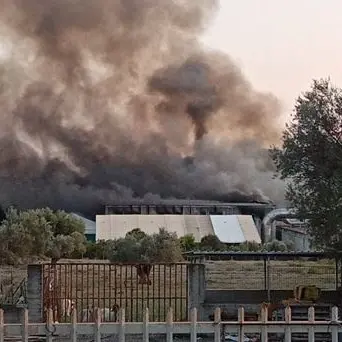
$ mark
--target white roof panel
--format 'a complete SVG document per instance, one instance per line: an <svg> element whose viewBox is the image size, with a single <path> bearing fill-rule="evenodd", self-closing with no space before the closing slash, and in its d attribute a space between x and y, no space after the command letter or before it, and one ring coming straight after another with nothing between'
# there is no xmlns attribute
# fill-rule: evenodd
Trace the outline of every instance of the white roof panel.
<svg viewBox="0 0 342 342"><path fill-rule="evenodd" d="M238 220L236 215L210 215L210 217L215 235L218 237L221 242L226 243L242 243L246 241Z"/></svg>
<svg viewBox="0 0 342 342"><path fill-rule="evenodd" d="M252 215L211 215L210 217L215 235L219 238L221 242L226 243L236 243L250 242L255 241L253 242L261 243L260 236L256 227Z"/></svg>

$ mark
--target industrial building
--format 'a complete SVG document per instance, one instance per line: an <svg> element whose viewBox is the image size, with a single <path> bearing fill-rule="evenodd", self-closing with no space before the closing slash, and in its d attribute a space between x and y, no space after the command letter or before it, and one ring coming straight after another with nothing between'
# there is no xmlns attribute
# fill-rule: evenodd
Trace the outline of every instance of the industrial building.
<svg viewBox="0 0 342 342"><path fill-rule="evenodd" d="M237 244L245 242L253 242L262 243L261 219L275 207L271 205L263 203L227 203L207 201L162 200L157 202L135 201L106 206L104 215L96 215L96 240L105 240L123 237L130 231L137 228L148 234L157 233L160 228L164 228L170 232L175 232L178 237L192 234L196 241L200 241L204 236L212 234L217 236L221 242L229 244Z"/></svg>
<svg viewBox="0 0 342 342"><path fill-rule="evenodd" d="M310 238L306 224L296 219L292 212L284 208L276 209L274 205L263 203L226 203L210 201L162 200L155 202L133 200L128 203L121 203L105 206L104 214L96 215L96 222L89 220L76 213L72 214L85 222L85 234L88 241L117 239L123 237L131 230L138 228L148 234L157 233L161 227L171 232L175 232L178 237L192 234L198 243L205 236L210 234L215 235L224 243L231 244L236 244L253 241L259 243L276 239L291 244L296 252L312 251Z"/></svg>
<svg viewBox="0 0 342 342"><path fill-rule="evenodd" d="M308 232L308 227L307 223L293 218L287 218L280 221L275 222L275 238L280 241L283 241L287 243L291 244L295 251L308 252L312 251L311 235Z"/></svg>

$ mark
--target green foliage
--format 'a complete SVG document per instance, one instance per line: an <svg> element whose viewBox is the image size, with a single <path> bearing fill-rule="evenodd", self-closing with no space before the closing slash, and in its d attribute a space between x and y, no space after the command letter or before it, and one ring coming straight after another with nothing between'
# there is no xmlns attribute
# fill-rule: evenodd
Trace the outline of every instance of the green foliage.
<svg viewBox="0 0 342 342"><path fill-rule="evenodd" d="M315 246L326 251L342 251L342 90L332 85L329 80L313 81L312 88L297 99L294 113L283 134L281 148L273 148L271 154L281 177L289 181L286 196L302 219L308 219L311 232Z"/></svg>
<svg viewBox="0 0 342 342"><path fill-rule="evenodd" d="M197 244L195 241L195 237L191 234L183 236L179 239L183 252L187 252L196 250L197 248Z"/></svg>
<svg viewBox="0 0 342 342"><path fill-rule="evenodd" d="M169 232L164 228L160 228L158 233L151 235L142 241L143 245L143 249L147 249L147 255L150 262L158 262L158 261L167 263L170 262L178 262L183 259L182 254L182 248L179 240L176 234Z"/></svg>
<svg viewBox="0 0 342 342"><path fill-rule="evenodd" d="M228 246L228 250L230 251L239 252L260 252L262 248L263 247L259 244L255 242L247 242L243 243L234 245Z"/></svg>
<svg viewBox="0 0 342 342"><path fill-rule="evenodd" d="M182 260L182 250L180 242L177 237L176 234L167 232L165 229L161 228L158 233L144 236L135 230L135 234L131 232L125 236L127 237L116 240L114 244L114 248L108 253L108 257L111 262L150 263L159 262L176 262Z"/></svg>
<svg viewBox="0 0 342 342"><path fill-rule="evenodd" d="M137 240L139 241L143 239L148 235L142 231L141 230L140 228L136 228L126 234L126 237L132 237Z"/></svg>
<svg viewBox="0 0 342 342"><path fill-rule="evenodd" d="M219 251L224 250L227 248L225 246L219 239L216 235L207 235L202 238L200 244L200 249L204 251Z"/></svg>
<svg viewBox="0 0 342 342"><path fill-rule="evenodd" d="M103 240L99 240L95 242L91 242L89 240L86 245L86 251L83 256L86 258L93 259L99 259L103 260L107 259L111 252L115 247L115 241L111 240L107 240L107 241Z"/></svg>
<svg viewBox="0 0 342 342"><path fill-rule="evenodd" d="M75 253L82 254L86 252L86 241L84 236L85 235L79 232L75 231L70 234L71 235L66 235L58 234L51 239L50 240L49 248L47 249L46 254L49 258L50 256L53 261L57 261L62 258L71 258Z"/></svg>
<svg viewBox="0 0 342 342"><path fill-rule="evenodd" d="M142 241L136 239L132 236L126 236L125 238L121 238L115 241L115 247L109 255L109 260L112 262L124 262L122 263L131 262L143 262L147 261L145 256L145 252L142 247Z"/></svg>
<svg viewBox="0 0 342 342"><path fill-rule="evenodd" d="M282 241L274 240L267 243L263 246L263 251L270 252L288 252L290 251L286 243L285 243Z"/></svg>
<svg viewBox="0 0 342 342"><path fill-rule="evenodd" d="M250 252L259 252L261 249L261 244L258 243L253 241L254 242L247 242L241 245L247 246L246 247L247 251Z"/></svg>
<svg viewBox="0 0 342 342"><path fill-rule="evenodd" d="M74 253L85 253L85 247L84 226L83 222L62 211L53 212L49 208L21 211L11 208L6 213L6 217L1 224L0 229L0 257L2 262L7 263L16 263L33 258L50 257L54 262L63 257L69 257Z"/></svg>

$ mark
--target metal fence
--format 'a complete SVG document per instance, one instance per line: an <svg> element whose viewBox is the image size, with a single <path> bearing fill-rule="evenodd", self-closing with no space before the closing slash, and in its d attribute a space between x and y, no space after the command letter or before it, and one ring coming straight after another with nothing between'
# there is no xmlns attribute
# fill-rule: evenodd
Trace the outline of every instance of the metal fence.
<svg viewBox="0 0 342 342"><path fill-rule="evenodd" d="M187 264L158 264L124 265L99 263L73 264L62 263L57 265L49 264L43 265L43 295L44 317L46 321L46 310L53 307L56 322L66 320L67 308L68 304L72 303L83 316L82 320L90 320L95 308L107 308L111 313L107 319L112 321L120 307L125 309L127 321L137 321L142 320L142 312L146 307L150 307L150 320L155 321L165 320L168 307L173 307L176 321L187 319L188 291Z"/></svg>
<svg viewBox="0 0 342 342"><path fill-rule="evenodd" d="M245 321L244 316L244 308L239 308L237 321L222 321L220 308L216 308L214 322L197 322L197 309L191 309L191 320L186 322L174 322L172 308L168 312L165 322L150 322L150 314L148 309L144 310L143 319L140 323L126 323L125 318L125 310L121 308L118 323L102 323L100 313L94 323L78 323L76 310L72 315L71 323L63 324L54 324L50 318L47 323L29 323L29 311L23 310L23 324L4 324L4 312L0 309L0 341L20 339L22 341L27 342L34 339L38 340L44 338L48 341L69 341L74 342L82 340L80 334L84 338L88 337L95 342L99 342L106 338L111 341L132 341L131 336L137 336L139 341L148 342L153 337L159 336L158 341L165 341L169 342L176 341L198 341L198 337L202 337L202 341L261 341L265 342L282 341L288 342L299 341L326 341L338 342L338 336L342 331L342 321L339 320L337 307L332 308L330 321L315 321L315 309L311 307L308 313L308 320L302 321L293 321L291 317L291 308L285 308L285 319L281 321L268 321L267 307L263 307L258 321ZM52 314L50 309L49 318Z"/></svg>
<svg viewBox="0 0 342 342"><path fill-rule="evenodd" d="M206 279L207 289L248 290L293 290L296 285L315 285L325 291L331 291L336 289L341 286L341 264L340 259L330 258L326 255L318 253L206 253L199 253L195 261L205 263L206 267Z"/></svg>
<svg viewBox="0 0 342 342"><path fill-rule="evenodd" d="M25 266L15 267L7 265L2 265L0 268L0 305L12 304L16 304L21 298L21 297L26 298L26 289L27 269Z"/></svg>

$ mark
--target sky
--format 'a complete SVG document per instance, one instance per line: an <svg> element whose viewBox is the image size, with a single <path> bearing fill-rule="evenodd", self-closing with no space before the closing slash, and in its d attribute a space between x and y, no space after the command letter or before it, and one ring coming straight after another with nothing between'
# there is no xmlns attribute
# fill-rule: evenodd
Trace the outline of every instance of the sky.
<svg viewBox="0 0 342 342"><path fill-rule="evenodd" d="M284 118L288 117L292 110L296 99L300 93L309 89L313 79L330 77L333 83L338 86L342 86L342 24L341 20L342 6L342 0L226 0L220 0L221 7L216 18L208 29L203 38L203 43L212 48L221 50L229 54L239 65L247 77L257 89L271 92L279 98L283 105Z"/></svg>
<svg viewBox="0 0 342 342"><path fill-rule="evenodd" d="M216 17L208 28L202 39L203 43L209 47L226 52L241 68L247 77L258 90L271 92L280 99L283 106L284 122L291 112L297 96L303 91L308 90L314 78L329 77L337 85L342 87L342 25L340 17L342 12L342 0L220 0L220 8ZM0 58L5 52L3 40L0 44Z"/></svg>

